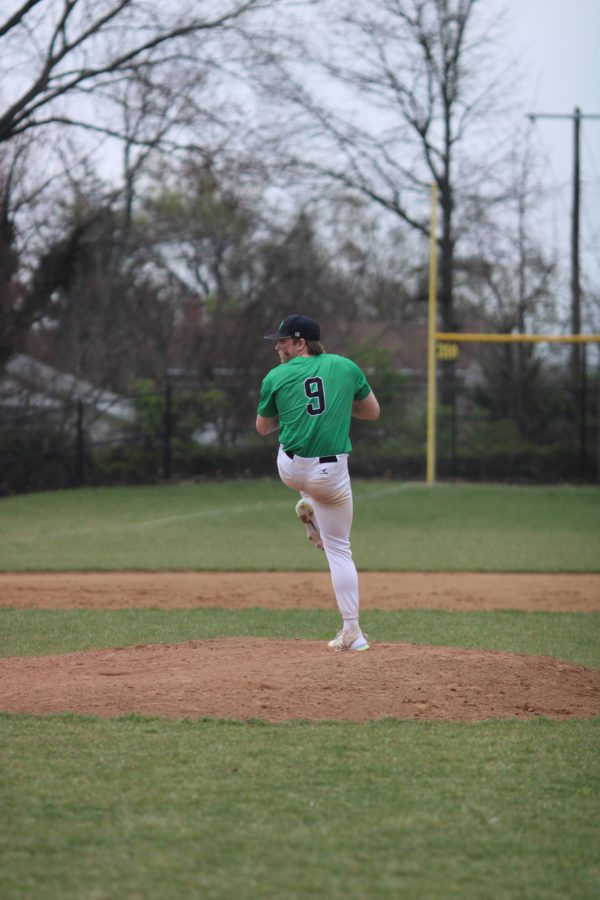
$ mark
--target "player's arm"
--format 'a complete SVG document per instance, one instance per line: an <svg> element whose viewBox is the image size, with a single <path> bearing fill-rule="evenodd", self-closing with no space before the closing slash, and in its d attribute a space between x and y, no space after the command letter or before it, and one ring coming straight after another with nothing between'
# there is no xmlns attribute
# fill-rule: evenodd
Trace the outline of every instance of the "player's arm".
<svg viewBox="0 0 600 900"><path fill-rule="evenodd" d="M256 420L256 430L260 435L265 436L279 429L279 422L278 417L264 417L258 414Z"/></svg>
<svg viewBox="0 0 600 900"><path fill-rule="evenodd" d="M379 404L372 390L364 399L353 401L352 408L352 415L354 418L373 421L379 418L380 410Z"/></svg>

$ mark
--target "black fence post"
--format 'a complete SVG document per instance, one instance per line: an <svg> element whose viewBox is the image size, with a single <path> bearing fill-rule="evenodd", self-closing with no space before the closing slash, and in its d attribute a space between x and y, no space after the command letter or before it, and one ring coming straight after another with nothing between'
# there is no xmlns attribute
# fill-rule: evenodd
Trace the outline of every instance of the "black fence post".
<svg viewBox="0 0 600 900"><path fill-rule="evenodd" d="M171 454L172 426L172 385L167 385L165 389L164 400L164 421L163 444L163 478L168 481L171 477L171 465L172 461Z"/></svg>
<svg viewBox="0 0 600 900"><path fill-rule="evenodd" d="M458 476L457 441L457 383L455 362L453 361L451 372L451 467L452 479L456 480Z"/></svg>
<svg viewBox="0 0 600 900"><path fill-rule="evenodd" d="M77 404L76 439L75 458L75 485L78 487L84 485L85 481L85 413L84 402L78 399Z"/></svg>
<svg viewBox="0 0 600 900"><path fill-rule="evenodd" d="M585 483L586 475L587 412L587 374L586 351L586 345L584 341L581 346L580 365L581 376L580 395L580 480L582 484Z"/></svg>
<svg viewBox="0 0 600 900"><path fill-rule="evenodd" d="M598 345L596 379L596 399L595 422L596 426L595 469L596 483L600 484L600 344Z"/></svg>

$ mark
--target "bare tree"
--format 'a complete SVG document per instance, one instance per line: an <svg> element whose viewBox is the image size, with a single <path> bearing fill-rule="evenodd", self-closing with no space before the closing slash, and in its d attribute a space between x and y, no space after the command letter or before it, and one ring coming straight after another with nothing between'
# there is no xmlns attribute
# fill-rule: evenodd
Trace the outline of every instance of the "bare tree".
<svg viewBox="0 0 600 900"><path fill-rule="evenodd" d="M63 216L65 198L86 197L79 210L75 231L95 234L96 210L114 208L118 213L111 253L105 260L104 291L111 293L111 273L119 272L131 225L138 181L154 155L183 146L214 153L230 141L238 120L231 78L243 78L266 30L259 16L282 0L174 0L169 4L151 0L9 0L0 10L0 294L0 323L3 332L0 366L22 346L29 328L45 314L54 292L70 280L72 253L81 252L71 226L60 232L69 216ZM108 166L112 171L111 183L101 178L104 193L89 208L89 222L83 218L96 166ZM36 214L42 196L47 198L48 215Z"/></svg>
<svg viewBox="0 0 600 900"><path fill-rule="evenodd" d="M455 302L454 278L457 244L470 236L473 210L497 205L506 195L498 167L510 135L499 128L502 98L507 96L508 73L494 64L494 23L480 15L480 0L345 0L323 4L326 31L311 30L311 47L295 47L296 58L281 64L280 91L298 113L293 121L296 163L304 169L359 192L421 235L429 235L431 183L438 185L440 208L439 298L443 330L455 331L460 324ZM307 61L305 69L299 66L301 58Z"/></svg>
<svg viewBox="0 0 600 900"><path fill-rule="evenodd" d="M510 161L511 174L503 216L497 217L482 207L476 220L475 255L471 266L468 259L460 260L458 268L468 281L463 280L459 290L469 293L471 305L501 333L523 333L553 329L556 304L552 291L556 260L537 236L541 231L539 219L543 191L535 175L536 167L531 147L521 134L516 134Z"/></svg>
<svg viewBox="0 0 600 900"><path fill-rule="evenodd" d="M3 86L2 107L0 111L0 144L30 130L54 124L70 125L111 134L119 131L109 121L99 122L90 100L109 96L112 88L145 69L152 77L155 86L161 85L161 75L170 74L173 64L199 74L218 63L209 41L211 34L238 33L249 14L274 4L278 0L223 0L216 5L208 0L165 3L134 0L29 0L10 4L13 8L0 24L0 76Z"/></svg>

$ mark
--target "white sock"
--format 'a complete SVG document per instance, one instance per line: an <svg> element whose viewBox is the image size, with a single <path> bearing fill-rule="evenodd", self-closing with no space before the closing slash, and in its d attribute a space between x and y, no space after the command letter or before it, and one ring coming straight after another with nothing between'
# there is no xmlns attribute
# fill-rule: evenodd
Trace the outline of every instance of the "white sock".
<svg viewBox="0 0 600 900"><path fill-rule="evenodd" d="M358 627L358 619L350 619L348 620L344 619L343 622L343 630L346 631L355 626Z"/></svg>

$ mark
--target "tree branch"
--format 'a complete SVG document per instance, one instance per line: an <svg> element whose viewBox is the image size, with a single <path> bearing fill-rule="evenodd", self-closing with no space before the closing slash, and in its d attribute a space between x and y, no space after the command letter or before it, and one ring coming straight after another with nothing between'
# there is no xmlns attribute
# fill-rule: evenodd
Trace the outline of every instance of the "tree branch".
<svg viewBox="0 0 600 900"><path fill-rule="evenodd" d="M232 23L251 10L268 5L262 0L246 0L237 4L234 8L212 18L201 20L197 18L163 30L98 65L75 68L70 71L56 72L60 63L95 37L104 35L107 24L116 21L127 8L132 6L132 0L119 0L101 16L94 20L76 36L68 41L66 33L66 23L80 0L72 0L66 6L50 37L43 67L40 73L30 86L0 117L0 144L14 135L38 126L35 113L59 97L65 95L105 74L127 71L134 64L139 63L159 47L202 32L221 29ZM26 13L36 4L30 3L5 24L6 33L20 23ZM62 34L63 40L62 47L57 47L58 39ZM271 0L271 5L279 1Z"/></svg>
<svg viewBox="0 0 600 900"><path fill-rule="evenodd" d="M0 38L1 38L13 29L24 19L28 12L41 2L44 0L29 0L0 26Z"/></svg>

